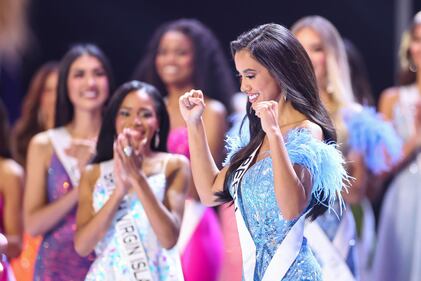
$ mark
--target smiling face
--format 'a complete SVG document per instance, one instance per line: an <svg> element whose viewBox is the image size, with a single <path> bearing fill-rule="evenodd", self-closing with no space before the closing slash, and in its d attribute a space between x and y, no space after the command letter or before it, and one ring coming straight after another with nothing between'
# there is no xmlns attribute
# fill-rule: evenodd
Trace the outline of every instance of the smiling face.
<svg viewBox="0 0 421 281"><path fill-rule="evenodd" d="M318 33L312 29L307 27L304 27L296 32L295 35L298 40L302 45L306 51L311 60L316 76L317 82L319 87L325 84L327 73L326 54L322 40Z"/></svg>
<svg viewBox="0 0 421 281"><path fill-rule="evenodd" d="M126 128L132 129L131 134L136 141L134 145L136 149L141 142L146 142L145 148L149 149L151 141L159 127L159 120L156 112L154 100L144 91L138 90L129 93L124 99L119 108L116 119L116 131L118 135Z"/></svg>
<svg viewBox="0 0 421 281"><path fill-rule="evenodd" d="M256 102L267 101L272 100L279 101L281 96L281 89L277 81L269 72L266 68L255 59L253 58L248 50L240 50L235 54L234 59L236 68L241 81L241 85L240 90L248 95L248 101L252 104L252 108Z"/></svg>
<svg viewBox="0 0 421 281"><path fill-rule="evenodd" d="M194 67L194 49L193 44L190 38L181 32L177 31L168 31L161 38L155 60L155 65L157 72L164 84L168 86L171 85L181 87L192 83Z"/></svg>
<svg viewBox="0 0 421 281"><path fill-rule="evenodd" d="M103 66L97 58L89 55L82 55L73 62L70 68L67 80L68 91L70 100L76 109L90 111L97 110L103 106L108 97L108 79Z"/></svg>

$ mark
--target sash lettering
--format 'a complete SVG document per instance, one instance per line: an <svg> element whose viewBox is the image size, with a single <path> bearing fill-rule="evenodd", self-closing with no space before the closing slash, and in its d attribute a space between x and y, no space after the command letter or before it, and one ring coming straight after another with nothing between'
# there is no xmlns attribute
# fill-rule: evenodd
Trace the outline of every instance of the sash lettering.
<svg viewBox="0 0 421 281"><path fill-rule="evenodd" d="M238 189L243 176L249 167L257 152L260 147L260 144L253 153L248 157L243 162L234 173L233 180L231 184L233 191L233 197L235 208L235 215L238 228L243 260L243 273L245 281L253 281L256 261L256 247L250 233L247 228L243 217L239 209L238 194ZM301 248L303 237L304 221L305 215L303 215L294 225L288 233L276 251L264 274L262 281L278 281L283 278L296 258Z"/></svg>

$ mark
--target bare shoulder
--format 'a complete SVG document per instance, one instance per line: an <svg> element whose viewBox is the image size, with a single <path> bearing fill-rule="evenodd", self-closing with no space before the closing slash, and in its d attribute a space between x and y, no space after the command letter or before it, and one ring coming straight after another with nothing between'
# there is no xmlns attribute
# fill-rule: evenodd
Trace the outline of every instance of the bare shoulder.
<svg viewBox="0 0 421 281"><path fill-rule="evenodd" d="M323 132L321 126L309 120L305 120L298 126L301 128L307 129L311 134L313 137L319 140L323 140Z"/></svg>
<svg viewBox="0 0 421 281"><path fill-rule="evenodd" d="M32 149L40 150L44 150L46 151L50 149L51 149L51 144L49 136L47 131L46 131L39 133L32 137L32 138L29 145Z"/></svg>
<svg viewBox="0 0 421 281"><path fill-rule="evenodd" d="M206 109L204 114L207 115L217 117L221 117L225 118L225 116L227 113L225 106L220 102L216 100L212 99L207 99L206 102Z"/></svg>
<svg viewBox="0 0 421 281"><path fill-rule="evenodd" d="M91 164L86 166L83 172L83 175L88 181L93 182L91 181L96 181L100 175L100 164Z"/></svg>
<svg viewBox="0 0 421 281"><path fill-rule="evenodd" d="M4 193L9 192L14 192L15 188L18 190L23 191L23 182L24 172L22 167L15 161L11 159L5 159L1 158L0 161L0 179L1 177L0 186L0 192Z"/></svg>
<svg viewBox="0 0 421 281"><path fill-rule="evenodd" d="M399 97L399 87L392 87L383 91L380 96L379 103L379 110L388 120L392 119L392 111Z"/></svg>
<svg viewBox="0 0 421 281"><path fill-rule="evenodd" d="M164 157L166 157L167 164L166 168L166 172L167 174L171 174L176 171L180 170L188 169L190 164L188 158L183 155L177 154L165 153Z"/></svg>
<svg viewBox="0 0 421 281"><path fill-rule="evenodd" d="M50 139L46 131L37 134L32 138L29 144L28 150L27 163L27 169L33 170L35 166L41 163L44 169L48 167L51 158L53 153L52 143L51 145Z"/></svg>
<svg viewBox="0 0 421 281"><path fill-rule="evenodd" d="M384 99L389 100L397 99L399 94L399 87L392 87L385 89L380 95L380 99Z"/></svg>
<svg viewBox="0 0 421 281"><path fill-rule="evenodd" d="M4 180L7 178L23 178L24 174L23 168L15 161L11 159L3 159L1 160L0 161L0 174L2 179Z"/></svg>
<svg viewBox="0 0 421 281"><path fill-rule="evenodd" d="M7 159L3 161L1 161L1 169L7 173L8 174L13 175L17 177L23 177L24 173L22 166L12 159Z"/></svg>

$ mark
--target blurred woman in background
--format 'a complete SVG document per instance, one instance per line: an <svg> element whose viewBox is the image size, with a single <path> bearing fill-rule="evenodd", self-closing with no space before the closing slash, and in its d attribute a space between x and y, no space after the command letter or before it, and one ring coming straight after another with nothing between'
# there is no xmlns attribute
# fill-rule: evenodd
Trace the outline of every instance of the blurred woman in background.
<svg viewBox="0 0 421 281"><path fill-rule="evenodd" d="M0 99L0 189L0 232L3 236L2 243L0 267L0 280L5 281L15 280L13 273L8 262L11 258L15 258L20 255L22 244L22 234L23 230L22 219L23 175L23 170L19 164L12 160L9 139L10 135L7 112L3 103Z"/></svg>
<svg viewBox="0 0 421 281"><path fill-rule="evenodd" d="M229 69L228 65L218 41L213 33L199 21L192 19L181 19L164 24L157 29L150 42L145 56L141 62L135 74L136 79L147 82L158 88L165 98L170 120L170 131L168 139L168 152L179 153L189 157L190 153L188 144L186 124L181 115L178 102L180 96L191 89L203 89L206 94L207 110L203 117L208 141L213 155L219 166L223 160L224 136L227 128L226 121L228 103L231 95L235 92L235 84ZM178 244L181 252L184 276L187 281L201 280L206 281L215 281L219 276L222 264L223 244L220 224L213 209L204 207L200 202L195 188L190 188L185 207L183 223ZM228 269L233 272L238 272L239 264ZM229 263L231 258L236 256L226 256L224 263ZM228 241L225 245L229 248L232 243ZM228 215L233 216L233 212L230 208Z"/></svg>
<svg viewBox="0 0 421 281"><path fill-rule="evenodd" d="M76 205L78 197L78 186L81 172L93 155L97 136L102 122L102 110L110 95L110 90L112 83L111 69L107 59L103 53L98 47L88 44L80 44L72 47L65 55L60 64L57 97L55 111L54 129L39 133L32 138L28 149L26 186L24 200L24 214L25 230L32 235L43 235L43 240L40 247L35 266L34 280L83 280L93 259L93 255L82 259L75 251L74 246L75 219Z"/></svg>
<svg viewBox="0 0 421 281"><path fill-rule="evenodd" d="M400 53L401 66L399 79L400 86L390 88L385 90L380 97L379 108L387 120L391 120L399 135L404 140L403 156L402 160L393 172L394 177L385 195L379 224L377 248L373 266L373 280L421 280L421 242L419 238L421 234L421 191L420 187L421 175L421 69L421 11L415 15L408 32L403 35Z"/></svg>
<svg viewBox="0 0 421 281"><path fill-rule="evenodd" d="M58 62L47 62L40 67L35 73L29 85L28 92L23 101L20 118L17 120L12 133L12 152L14 159L24 167L26 166L26 161L27 151L31 138L38 133L53 128L54 124L54 114L57 91L58 73ZM33 273L35 260L38 252L39 245L41 241L41 236L33 237L25 233L24 236L22 252L20 256L12 261L13 271L18 281L28 281L33 280Z"/></svg>

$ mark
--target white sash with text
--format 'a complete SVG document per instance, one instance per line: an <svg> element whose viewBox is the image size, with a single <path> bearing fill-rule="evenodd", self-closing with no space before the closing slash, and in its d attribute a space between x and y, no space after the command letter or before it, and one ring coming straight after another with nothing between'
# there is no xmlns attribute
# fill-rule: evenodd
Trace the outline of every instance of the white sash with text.
<svg viewBox="0 0 421 281"><path fill-rule="evenodd" d="M144 248L142 244L141 239L137 230L136 225L132 217L128 211L128 201L126 195L121 202L116 214L117 218L116 227L117 240L118 240L122 250L121 252L125 261L127 261L131 279L137 281L153 281L153 279L149 267L148 259Z"/></svg>
<svg viewBox="0 0 421 281"><path fill-rule="evenodd" d="M244 281L253 281L256 262L256 247L250 233L247 228L243 217L239 208L238 195L238 190L241 180L254 158L260 146L239 166L239 167L234 173L234 178L231 185L233 189L233 196L235 207L235 215L238 227L240 241L242 252ZM264 274L262 281L278 281L283 278L299 253L302 243L303 237L305 214L294 224L282 242L278 247Z"/></svg>

